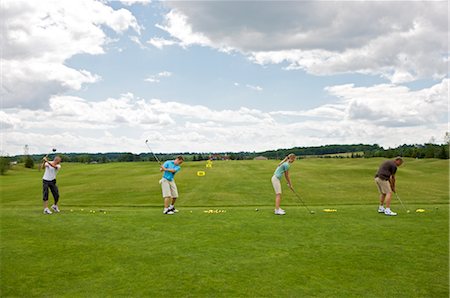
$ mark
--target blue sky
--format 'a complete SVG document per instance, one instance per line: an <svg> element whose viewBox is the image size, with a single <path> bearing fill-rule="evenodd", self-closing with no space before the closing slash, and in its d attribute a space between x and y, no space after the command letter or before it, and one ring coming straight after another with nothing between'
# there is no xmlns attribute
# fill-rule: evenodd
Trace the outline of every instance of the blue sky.
<svg viewBox="0 0 450 298"><path fill-rule="evenodd" d="M444 1L357 1L223 2L217 1L189 2L113 1L43 1L39 3L7 0L1 6L5 21L2 25L2 110L0 114L3 154L21 154L26 143L32 153L46 152L53 146L64 152L145 151L144 140L149 139L156 152L198 151L254 151L312 145L365 143L395 146L406 143L442 142L448 127L448 3Z"/></svg>

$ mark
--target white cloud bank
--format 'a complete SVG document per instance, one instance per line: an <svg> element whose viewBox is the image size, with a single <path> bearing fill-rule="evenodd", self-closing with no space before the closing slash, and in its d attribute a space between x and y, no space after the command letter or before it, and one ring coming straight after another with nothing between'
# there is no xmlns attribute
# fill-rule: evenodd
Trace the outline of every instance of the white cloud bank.
<svg viewBox="0 0 450 298"><path fill-rule="evenodd" d="M110 41L102 27L107 27L119 34L131 29L139 34L141 28L132 14L126 9L115 10L101 1L85 0L72 1L68 0L49 0L37 2L20 0L3 0L2 5L1 39L2 55L2 76L3 82L0 91L4 108L16 107L37 108L47 105L49 96L71 90L79 90L83 84L97 82L101 77L87 70L68 67L65 63L68 59L78 54L87 54L96 55L104 53L104 46Z"/></svg>
<svg viewBox="0 0 450 298"><path fill-rule="evenodd" d="M171 10L166 14L164 22L156 26L165 31L182 46L198 45L211 47L223 51L235 50L245 53L253 62L261 64L286 64L287 69L301 69L315 75L329 75L341 73L357 73L378 75L387 79L394 83L403 83L425 78L443 79L447 74L447 64L449 60L448 41L449 35L447 23L448 17L448 3L444 1L259 1L236 2L212 1L185 2L181 1L166 1L165 3ZM162 48L164 44L160 43L157 47Z"/></svg>
<svg viewBox="0 0 450 298"><path fill-rule="evenodd" d="M155 75L152 75L143 80L151 83L159 83L161 80L161 78L164 78L172 76L172 73L168 71L162 71Z"/></svg>
<svg viewBox="0 0 450 298"><path fill-rule="evenodd" d="M53 96L50 100L50 110L8 109L0 113L3 141L2 151L12 154L20 154L24 145L28 144L32 153L45 152L52 145L65 152L145 151L143 140L150 139L154 150L164 152L197 151L255 151L296 146L321 145L335 143L377 143L384 146L395 146L400 144L426 142L433 136L439 140L448 129L447 116L447 98L450 80L446 79L432 87L416 91L403 87L387 84L368 87L357 87L351 84L327 87L326 91L335 98L335 102L308 110L267 112L243 107L232 110L215 110L205 106L155 99L148 100L137 97L130 93L96 102L90 102L82 98L69 96Z"/></svg>

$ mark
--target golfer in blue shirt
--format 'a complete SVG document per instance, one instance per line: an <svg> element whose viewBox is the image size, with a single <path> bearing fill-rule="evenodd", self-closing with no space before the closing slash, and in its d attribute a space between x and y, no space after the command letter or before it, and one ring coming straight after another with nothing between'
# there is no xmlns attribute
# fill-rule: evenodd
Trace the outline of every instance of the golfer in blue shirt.
<svg viewBox="0 0 450 298"><path fill-rule="evenodd" d="M162 193L164 200L164 207L163 214L171 215L179 211L175 209L174 205L178 196L178 192L176 184L174 178L175 174L181 169L180 165L182 164L184 160L182 156L177 156L176 160L168 160L161 166L160 171L164 172L161 180L159 181L161 185L162 189Z"/></svg>

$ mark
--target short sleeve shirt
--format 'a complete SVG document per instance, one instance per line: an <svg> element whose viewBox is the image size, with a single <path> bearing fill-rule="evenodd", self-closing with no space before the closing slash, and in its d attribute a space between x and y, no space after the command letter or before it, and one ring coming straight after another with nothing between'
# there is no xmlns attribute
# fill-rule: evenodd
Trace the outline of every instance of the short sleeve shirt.
<svg viewBox="0 0 450 298"><path fill-rule="evenodd" d="M284 162L284 163L277 167L277 168L274 173L275 176L279 179L281 179L284 173L289 170L290 166L289 162Z"/></svg>
<svg viewBox="0 0 450 298"><path fill-rule="evenodd" d="M385 180L389 180L392 175L396 175L395 174L397 170L397 167L394 161L392 160L388 160L384 162L383 162L379 168L375 176L375 177L379 177L381 179Z"/></svg>
<svg viewBox="0 0 450 298"><path fill-rule="evenodd" d="M56 175L59 170L60 170L61 166L59 163L56 167L57 168L53 168L47 161L45 164L45 170L43 178L43 180L50 181L52 181L56 179Z"/></svg>
<svg viewBox="0 0 450 298"><path fill-rule="evenodd" d="M170 161L166 161L163 165L164 168L170 169L174 169L175 171L175 173L174 173L167 171L164 172L163 177L164 178L169 181L173 181L174 177L174 175L182 168L178 165L175 165L174 160L168 160Z"/></svg>

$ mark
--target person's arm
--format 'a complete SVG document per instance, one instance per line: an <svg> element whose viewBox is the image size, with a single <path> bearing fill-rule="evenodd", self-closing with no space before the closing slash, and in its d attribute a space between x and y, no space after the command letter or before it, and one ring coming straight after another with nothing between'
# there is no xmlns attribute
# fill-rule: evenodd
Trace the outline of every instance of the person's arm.
<svg viewBox="0 0 450 298"><path fill-rule="evenodd" d="M162 171L160 172L165 171L173 173L176 173L177 171L177 169L176 168L172 169L166 168L166 163L165 163L161 166L160 171Z"/></svg>
<svg viewBox="0 0 450 298"><path fill-rule="evenodd" d="M45 166L45 165L48 161L47 157L44 157L40 168L44 168Z"/></svg>
<svg viewBox="0 0 450 298"><path fill-rule="evenodd" d="M396 192L396 182L395 175L392 175L389 180L391 187L391 188L394 193Z"/></svg>
<svg viewBox="0 0 450 298"><path fill-rule="evenodd" d="M292 189L293 188L292 185L289 174L289 171L285 171L285 177L287 181L287 183L289 187L290 188Z"/></svg>
<svg viewBox="0 0 450 298"><path fill-rule="evenodd" d="M56 169L59 169L58 164L56 165L53 164L55 163L47 161L47 164Z"/></svg>

